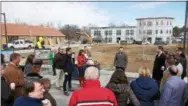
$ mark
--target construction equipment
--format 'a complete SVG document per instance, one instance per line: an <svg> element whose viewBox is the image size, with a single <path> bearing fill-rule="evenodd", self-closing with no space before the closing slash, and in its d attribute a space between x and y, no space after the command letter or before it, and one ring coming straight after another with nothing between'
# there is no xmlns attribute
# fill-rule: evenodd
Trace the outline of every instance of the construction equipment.
<svg viewBox="0 0 188 106"><path fill-rule="evenodd" d="M85 32L81 31L83 32L77 32L75 33L79 34L79 38L80 40L81 36L87 37L87 39L89 43L90 44L91 44L93 40L90 35L89 35Z"/></svg>

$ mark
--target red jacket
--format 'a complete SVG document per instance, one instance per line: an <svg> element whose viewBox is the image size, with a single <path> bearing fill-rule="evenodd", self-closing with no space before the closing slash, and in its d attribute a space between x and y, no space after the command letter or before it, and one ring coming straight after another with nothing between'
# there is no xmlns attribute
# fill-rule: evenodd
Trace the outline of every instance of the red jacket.
<svg viewBox="0 0 188 106"><path fill-rule="evenodd" d="M84 55L79 55L81 56L77 56L78 65L77 63L78 67L79 67L83 66L86 62L86 59Z"/></svg>
<svg viewBox="0 0 188 106"><path fill-rule="evenodd" d="M74 92L70 100L69 105L70 106L117 106L117 102L115 96L112 91L106 88L104 88L100 87L100 82L97 80L87 80L84 84L83 88Z"/></svg>

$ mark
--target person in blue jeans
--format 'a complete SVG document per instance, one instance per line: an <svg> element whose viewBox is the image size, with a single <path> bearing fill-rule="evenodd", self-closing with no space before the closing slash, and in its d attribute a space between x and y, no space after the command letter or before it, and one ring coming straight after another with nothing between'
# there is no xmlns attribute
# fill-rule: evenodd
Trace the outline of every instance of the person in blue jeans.
<svg viewBox="0 0 188 106"><path fill-rule="evenodd" d="M72 72L74 67L74 63L72 57L72 53L71 48L66 48L66 59L64 73L65 77L64 78L63 87L64 95L69 96L69 94L67 90L67 83L68 81L68 85L69 91L72 91L72 86L71 82L72 78Z"/></svg>

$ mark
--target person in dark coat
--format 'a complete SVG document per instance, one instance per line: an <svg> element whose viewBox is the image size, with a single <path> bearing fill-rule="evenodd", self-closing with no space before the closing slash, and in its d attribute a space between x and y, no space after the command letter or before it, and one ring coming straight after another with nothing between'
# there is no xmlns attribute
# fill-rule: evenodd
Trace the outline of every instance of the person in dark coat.
<svg viewBox="0 0 188 106"><path fill-rule="evenodd" d="M144 67L143 67L139 69L139 74L140 74L139 78L138 78L134 81L130 84L132 85L130 85L134 93L140 102L141 106L154 106L154 102L155 98L159 93L159 88L157 84L154 80L150 78L150 72L148 68Z"/></svg>
<svg viewBox="0 0 188 106"><path fill-rule="evenodd" d="M41 80L42 84L43 84L45 90L44 95L44 99L47 99L51 102L52 106L57 106L56 101L52 95L51 95L49 91L51 87L51 84L49 79L48 78L44 78L42 79Z"/></svg>
<svg viewBox="0 0 188 106"><path fill-rule="evenodd" d="M166 57L164 53L163 52L164 49L163 46L158 46L158 51L156 52L158 52L155 58L153 69L153 71L152 76L153 74L152 78L157 81L158 85L160 85L160 82L163 76L163 72L165 69L165 61Z"/></svg>
<svg viewBox="0 0 188 106"><path fill-rule="evenodd" d="M66 54L64 50L65 49L62 49L58 48L58 52L55 56L54 60L54 64L57 76L56 82L56 86L57 88L61 88L63 85L63 78L64 74L63 76L65 66L66 58Z"/></svg>
<svg viewBox="0 0 188 106"><path fill-rule="evenodd" d="M135 106L140 106L140 104L138 100L134 94L128 83L127 77L126 76L124 72L125 71L123 71L119 69L117 70L113 73L111 78L109 82L106 87L107 88L113 91L116 97L118 104L118 106L127 106L128 98L134 105Z"/></svg>
<svg viewBox="0 0 188 106"><path fill-rule="evenodd" d="M178 48L177 52L180 56L180 63L182 64L183 68L183 72L181 77L183 80L185 76L186 78L186 69L187 63L186 54L185 56L183 48Z"/></svg>
<svg viewBox="0 0 188 106"><path fill-rule="evenodd" d="M67 90L67 81L68 83L69 91L73 90L72 89L71 81L72 79L72 73L74 65L72 58L72 54L71 56L72 53L71 48L66 48L66 59L64 73L65 76L63 84L63 90L65 95L68 96L69 94Z"/></svg>
<svg viewBox="0 0 188 106"><path fill-rule="evenodd" d="M115 65L116 69L120 69L124 71L125 71L128 63L128 59L127 54L125 54L123 50L124 50L123 47L120 47L120 49L118 53L116 53L114 60L114 67Z"/></svg>
<svg viewBox="0 0 188 106"><path fill-rule="evenodd" d="M32 71L32 72L26 75L28 76L25 77L29 78L42 79L43 78L40 74L41 67L43 63L43 61L41 60L36 60L33 62Z"/></svg>

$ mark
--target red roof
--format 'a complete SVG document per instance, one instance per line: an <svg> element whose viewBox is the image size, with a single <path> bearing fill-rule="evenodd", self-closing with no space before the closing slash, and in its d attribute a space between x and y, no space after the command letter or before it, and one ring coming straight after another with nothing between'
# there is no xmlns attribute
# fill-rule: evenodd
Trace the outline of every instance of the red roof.
<svg viewBox="0 0 188 106"><path fill-rule="evenodd" d="M16 24L10 23L8 23L6 24L7 28L7 35L10 36L47 36L54 37L52 36L59 37L64 37L65 35L61 33L61 32L56 29L47 27L36 26L30 25ZM4 36L5 36L5 30L4 23L1 23L1 35Z"/></svg>

